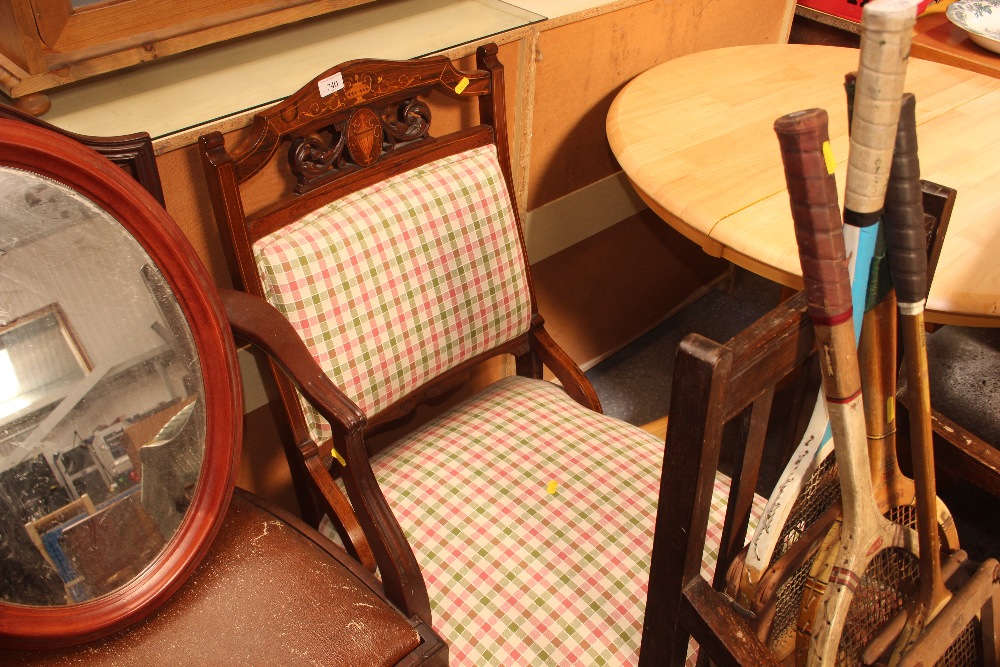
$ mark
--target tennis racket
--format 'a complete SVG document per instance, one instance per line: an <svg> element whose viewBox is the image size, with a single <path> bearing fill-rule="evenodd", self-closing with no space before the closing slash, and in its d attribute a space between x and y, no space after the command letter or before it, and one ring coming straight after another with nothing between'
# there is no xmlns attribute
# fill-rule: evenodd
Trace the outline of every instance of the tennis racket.
<svg viewBox="0 0 1000 667"><path fill-rule="evenodd" d="M815 620L805 631L810 637L808 664L834 664L837 658L837 647L853 594L869 561L880 552L895 548L914 553L917 543L912 531L886 519L876 506L870 473L860 374L855 341L848 270L832 162L825 157L829 154L826 111L811 110L783 116L774 123L782 153L810 315L816 332L825 398L837 454L838 474L841 483L843 519L830 532L839 534L840 543Z"/></svg>
<svg viewBox="0 0 1000 667"><path fill-rule="evenodd" d="M793 650L795 643L795 623L798 617L802 594L811 564L828 529L840 512L839 503L840 492L828 418L824 398L820 393L799 445L790 458L770 496L743 558L735 560L727 576L728 593L749 618L759 636L781 660ZM852 302L855 313L862 312L870 289L869 280L877 228L871 226L863 228L853 227L844 231L852 284ZM852 72L845 77L849 119L853 103L855 78ZM860 335L861 318L857 317L855 337Z"/></svg>
<svg viewBox="0 0 1000 667"><path fill-rule="evenodd" d="M922 199L916 143L915 100L912 94L904 96L899 125L900 130L887 197L885 215L890 269L897 296L906 359L905 370L910 394L913 398L909 412L913 468L916 485L917 518L920 553L920 587L916 602L909 610L906 624L892 653L889 664L894 666L918 638L923 628L940 610L950 597L941 573L941 549L938 529L929 379L924 322L924 304L927 293L927 264Z"/></svg>

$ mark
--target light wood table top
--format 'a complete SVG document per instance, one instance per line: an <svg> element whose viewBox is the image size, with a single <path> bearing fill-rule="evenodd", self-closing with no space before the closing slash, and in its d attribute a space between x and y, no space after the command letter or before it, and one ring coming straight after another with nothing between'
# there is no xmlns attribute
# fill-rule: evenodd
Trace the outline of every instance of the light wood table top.
<svg viewBox="0 0 1000 667"><path fill-rule="evenodd" d="M801 288L801 275L781 161L773 123L780 115L807 108L824 108L829 112L831 144L837 160L836 176L842 204L849 144L843 76L858 67L858 50L822 46L781 44L734 47L691 54L660 65L635 78L617 96L608 115L607 130L612 150L638 193L655 212L711 255L720 257L790 287ZM906 89L916 95L921 177L959 191L928 301L927 320L937 323L1000 327L1000 152L1000 79L925 61L910 59Z"/></svg>

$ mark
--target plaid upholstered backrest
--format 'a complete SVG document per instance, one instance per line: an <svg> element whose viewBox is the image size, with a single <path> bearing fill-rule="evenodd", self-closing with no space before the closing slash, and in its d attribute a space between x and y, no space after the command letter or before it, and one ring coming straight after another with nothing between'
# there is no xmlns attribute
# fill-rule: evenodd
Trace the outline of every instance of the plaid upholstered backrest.
<svg viewBox="0 0 1000 667"><path fill-rule="evenodd" d="M494 145L486 145L436 160L343 197L256 241L253 248L267 299L290 320L328 376L368 415L375 414L442 372L527 331L531 320L531 300L523 254L511 203ZM328 425L303 401L309 433L319 442L329 437Z"/></svg>

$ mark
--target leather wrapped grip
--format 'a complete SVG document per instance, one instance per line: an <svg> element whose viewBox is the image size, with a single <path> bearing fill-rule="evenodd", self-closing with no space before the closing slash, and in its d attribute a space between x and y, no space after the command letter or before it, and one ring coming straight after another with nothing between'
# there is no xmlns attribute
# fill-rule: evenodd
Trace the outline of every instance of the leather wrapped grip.
<svg viewBox="0 0 1000 667"><path fill-rule="evenodd" d="M915 97L907 92L903 97L885 205L885 231L891 277L900 303L922 303L926 296L927 257L919 167L915 113Z"/></svg>
<svg viewBox="0 0 1000 667"><path fill-rule="evenodd" d="M916 12L916 0L874 0L863 7L861 45L851 130L849 165L845 187L845 222L860 226L874 224L881 216L905 76Z"/></svg>
<svg viewBox="0 0 1000 667"><path fill-rule="evenodd" d="M811 109L785 115L775 121L774 127L778 137L788 190L810 316L815 322L832 326L850 317L852 313L851 289L832 158L824 152L824 145L829 145L827 111L820 109Z"/></svg>

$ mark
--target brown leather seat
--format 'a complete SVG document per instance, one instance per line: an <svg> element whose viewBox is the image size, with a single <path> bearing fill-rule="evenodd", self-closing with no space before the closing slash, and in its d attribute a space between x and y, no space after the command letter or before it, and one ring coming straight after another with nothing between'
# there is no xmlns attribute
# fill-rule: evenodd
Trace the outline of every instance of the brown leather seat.
<svg viewBox="0 0 1000 667"><path fill-rule="evenodd" d="M408 656L418 661L446 648L423 624L407 619L381 596L379 583L353 560L304 523L251 494L237 489L223 526L203 562L172 600L142 624L102 640L77 647L48 651L0 652L0 664L9 665L195 665L324 665L368 667L396 664Z"/></svg>

